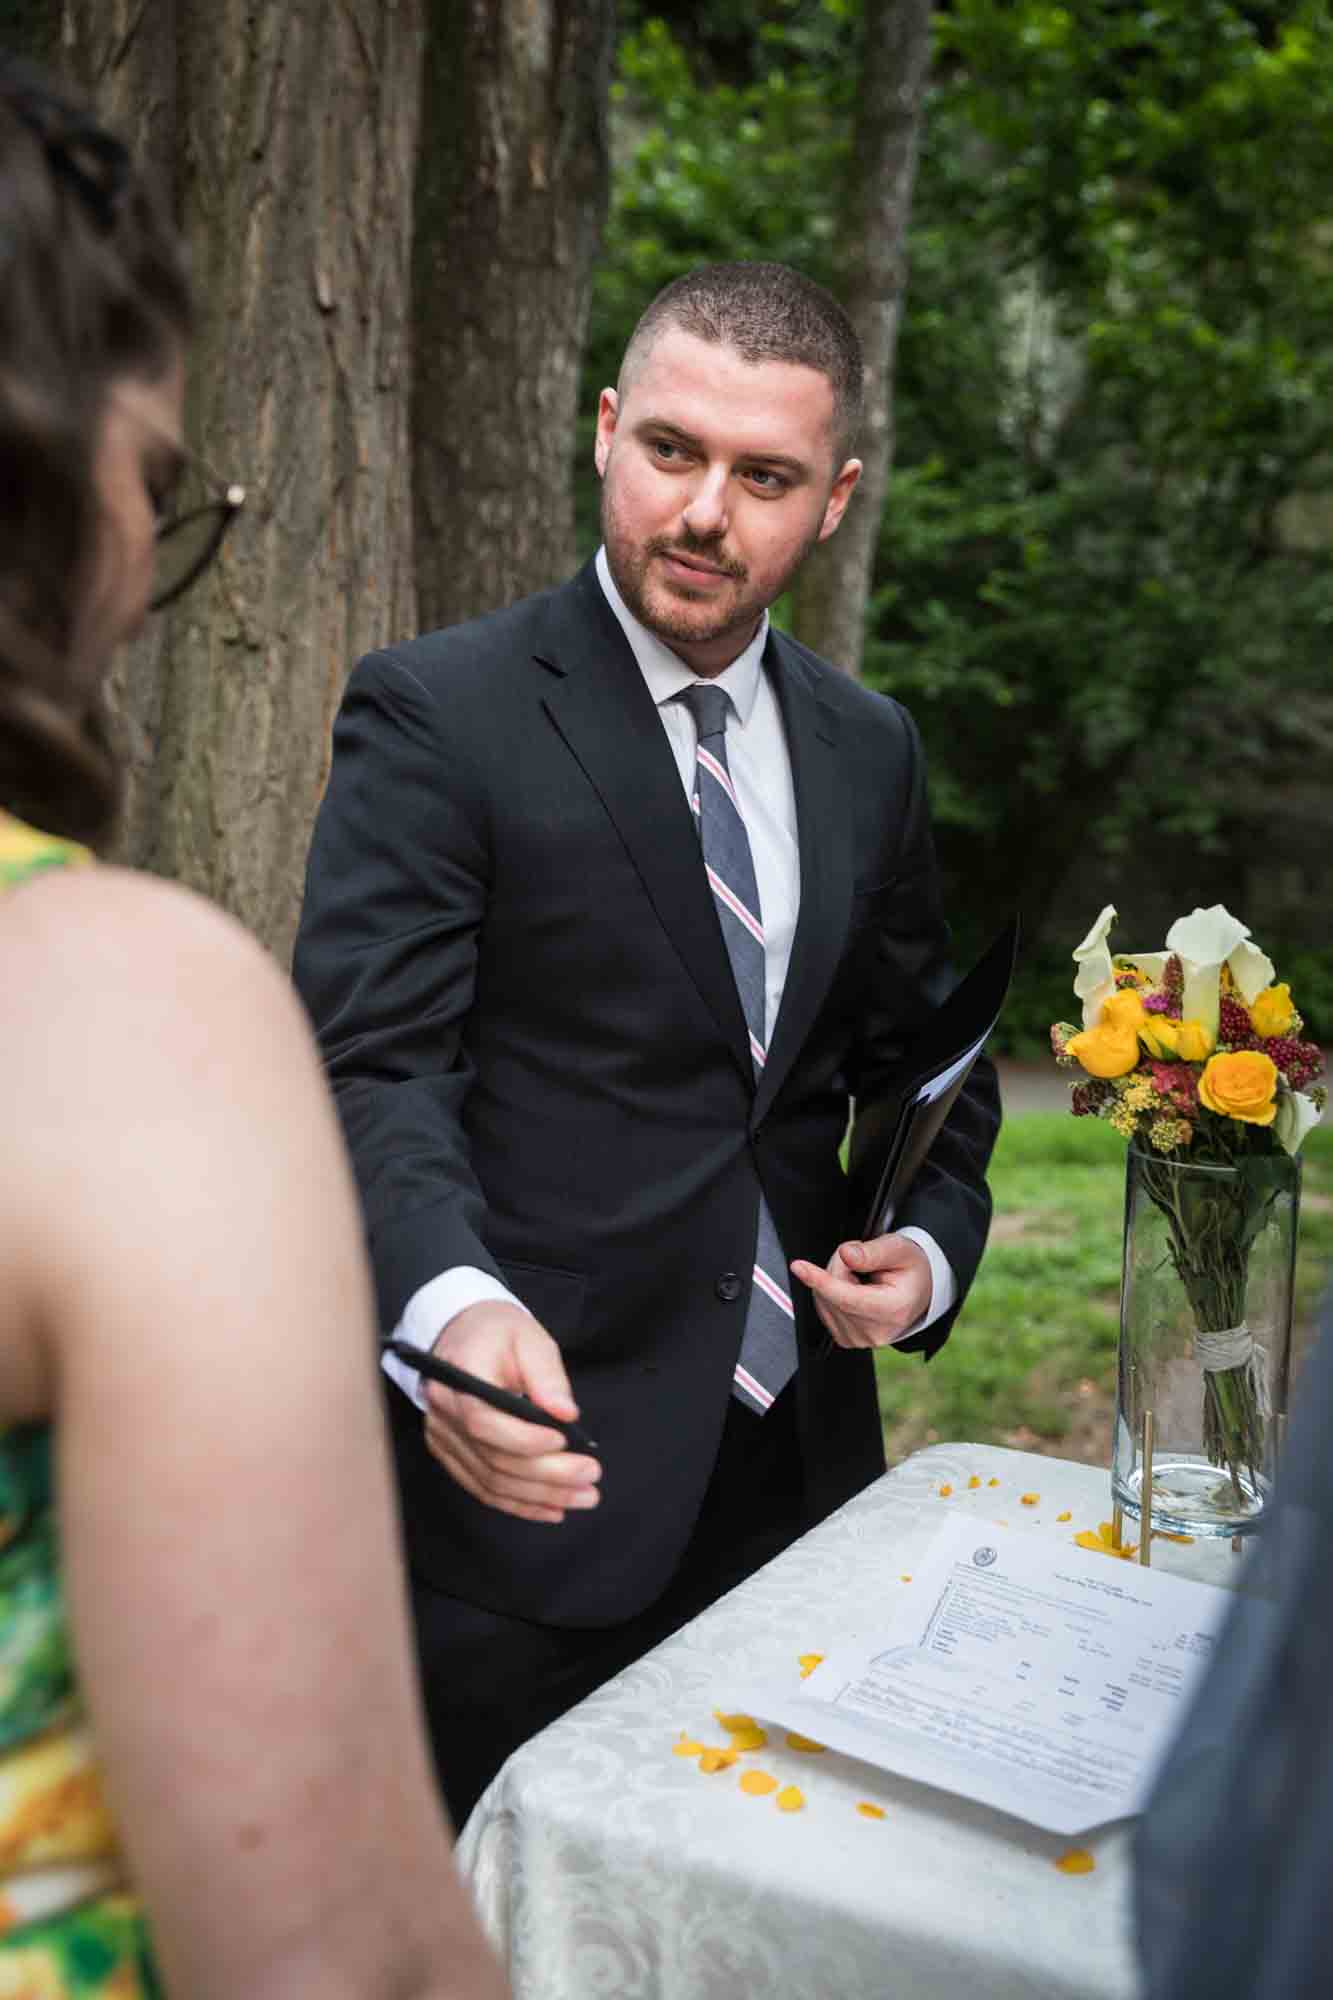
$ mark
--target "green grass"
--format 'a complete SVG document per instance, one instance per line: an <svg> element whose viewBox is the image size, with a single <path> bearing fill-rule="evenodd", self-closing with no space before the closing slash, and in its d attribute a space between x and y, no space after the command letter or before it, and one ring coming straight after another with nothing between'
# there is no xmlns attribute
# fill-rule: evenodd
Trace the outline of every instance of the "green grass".
<svg viewBox="0 0 1333 2000"><path fill-rule="evenodd" d="M990 1172L996 1217L981 1270L946 1346L928 1366L888 1350L877 1356L881 1408L891 1460L934 1438L1006 1443L1104 1463L1108 1460L1117 1344L1125 1145L1107 1125L1055 1112L1022 1114L1003 1127ZM1312 1339L1321 1295L1333 1275L1333 1128L1322 1126L1305 1144L1295 1335L1298 1355Z"/></svg>

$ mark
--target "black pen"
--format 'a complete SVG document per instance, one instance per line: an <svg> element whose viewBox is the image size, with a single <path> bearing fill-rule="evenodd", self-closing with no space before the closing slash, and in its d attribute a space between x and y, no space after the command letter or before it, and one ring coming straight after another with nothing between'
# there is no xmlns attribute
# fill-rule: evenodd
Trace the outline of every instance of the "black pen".
<svg viewBox="0 0 1333 2000"><path fill-rule="evenodd" d="M599 1446L577 1422L559 1419L542 1409L526 1396L497 1386L427 1351L422 1351L401 1340L391 1339L383 1344L383 1351L390 1353L423 1376L481 1400L497 1410L535 1424L563 1432L567 1446L599 1456Z"/></svg>

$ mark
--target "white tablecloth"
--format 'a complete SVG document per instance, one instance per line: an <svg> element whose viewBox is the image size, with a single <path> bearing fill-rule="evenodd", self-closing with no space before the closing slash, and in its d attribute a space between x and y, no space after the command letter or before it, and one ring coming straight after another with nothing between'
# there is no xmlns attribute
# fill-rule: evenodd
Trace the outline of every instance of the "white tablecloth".
<svg viewBox="0 0 1333 2000"><path fill-rule="evenodd" d="M1096 1859L1093 1873L1067 1876L1053 1865L1071 1843L980 1806L835 1754L796 1754L770 1729L770 1746L711 1776L671 1750L681 1730L706 1743L728 1742L713 1712L735 1708L734 1688L777 1672L799 1679L798 1655L873 1636L882 1607L903 1589L946 1506L1058 1539L1109 1517L1108 1472L995 1447L940 1444L914 1454L787 1553L514 1754L470 1816L457 1853L489 1932L507 1959L515 2000L835 2000L843 1994L938 2000L1128 2000L1136 1991L1130 1931L1125 1822L1083 1840ZM1227 1543L1158 1544L1153 1564L1216 1582L1235 1582L1242 1563ZM739 1789L739 1771L754 1764L803 1789L806 1808L789 1814ZM857 1814L859 1800L883 1806L883 1821Z"/></svg>

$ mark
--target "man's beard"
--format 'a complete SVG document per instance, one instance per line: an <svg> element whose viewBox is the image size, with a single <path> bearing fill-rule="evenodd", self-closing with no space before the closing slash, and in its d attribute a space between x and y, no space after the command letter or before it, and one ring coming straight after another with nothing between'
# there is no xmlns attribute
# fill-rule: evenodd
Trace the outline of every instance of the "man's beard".
<svg viewBox="0 0 1333 2000"><path fill-rule="evenodd" d="M722 554L719 539L703 540L686 535L653 537L641 546L629 546L617 533L606 486L603 487L601 512L603 540L616 585L629 610L649 630L667 643L695 644L712 642L732 630L756 623L764 607L734 600L710 622L704 616L707 606L674 605L665 585L649 595L649 572L652 561L662 555L688 556L708 563L738 585L743 586L749 574L746 565Z"/></svg>
<svg viewBox="0 0 1333 2000"><path fill-rule="evenodd" d="M649 576L651 562L660 555L690 556L711 563L737 584L743 584L748 573L744 566L723 558L714 545L656 537L630 555L624 574L615 579L627 604L639 621L667 642L710 642L724 635L734 625L753 623L759 614L732 598L727 607L718 606L710 619L708 604L675 598L663 583L651 590Z"/></svg>

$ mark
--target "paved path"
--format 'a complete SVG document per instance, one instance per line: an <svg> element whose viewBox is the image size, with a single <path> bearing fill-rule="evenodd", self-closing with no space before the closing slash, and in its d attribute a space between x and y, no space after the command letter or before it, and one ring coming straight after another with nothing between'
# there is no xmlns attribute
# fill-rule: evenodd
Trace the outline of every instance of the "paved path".
<svg viewBox="0 0 1333 2000"><path fill-rule="evenodd" d="M1030 1111L1068 1112L1070 1089L1075 1073L1059 1069L1053 1059L1047 1063L1017 1063L1001 1059L997 1064L1004 1115L1011 1116Z"/></svg>

